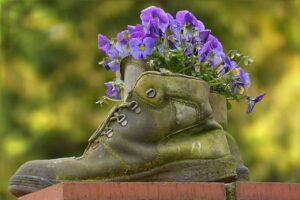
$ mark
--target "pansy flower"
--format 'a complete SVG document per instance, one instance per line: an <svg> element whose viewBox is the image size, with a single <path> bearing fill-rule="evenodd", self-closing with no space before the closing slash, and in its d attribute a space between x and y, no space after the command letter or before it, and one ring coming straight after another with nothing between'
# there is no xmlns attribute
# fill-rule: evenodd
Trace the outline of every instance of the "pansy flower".
<svg viewBox="0 0 300 200"><path fill-rule="evenodd" d="M107 37L101 34L98 34L98 49L104 52L106 52L110 46L111 46L110 41Z"/></svg>
<svg viewBox="0 0 300 200"><path fill-rule="evenodd" d="M119 56L121 57L119 58L124 58L130 55L130 51L129 46L127 43L126 45L119 43L121 42L117 42L116 44L116 48Z"/></svg>
<svg viewBox="0 0 300 200"><path fill-rule="evenodd" d="M160 8L155 6L151 6L141 11L141 15L140 16L142 23L145 27L146 30L151 30L150 26L151 28L151 25L153 29L158 29L162 31L164 34L169 24L169 20L167 14Z"/></svg>
<svg viewBox="0 0 300 200"><path fill-rule="evenodd" d="M197 20L197 19L193 14L186 10L183 10L176 13L176 20L180 23L181 27L185 26L193 28L195 28L195 30L200 31L204 30L205 28L204 24L199 20Z"/></svg>
<svg viewBox="0 0 300 200"><path fill-rule="evenodd" d="M246 113L249 114L251 113L256 103L260 102L264 97L266 95L265 93L258 96L254 97L246 97L248 104L247 110Z"/></svg>
<svg viewBox="0 0 300 200"><path fill-rule="evenodd" d="M132 56L137 59L146 59L147 57L147 56L151 55L154 49L155 45L155 41L153 38L149 37L145 37L144 39L140 38L134 38L129 41L129 45L131 50Z"/></svg>
<svg viewBox="0 0 300 200"><path fill-rule="evenodd" d="M103 84L106 86L106 94L107 96L112 98L115 99L120 99L120 97L119 93L116 88L113 82L107 82Z"/></svg>
<svg viewBox="0 0 300 200"><path fill-rule="evenodd" d="M128 30L124 30L126 31L122 31L118 33L117 38L118 42L123 45L124 45L128 44L129 38L129 34Z"/></svg>
<svg viewBox="0 0 300 200"><path fill-rule="evenodd" d="M142 25L138 24L135 26L128 26L129 38L129 40L133 38L143 38L145 37L145 33Z"/></svg>

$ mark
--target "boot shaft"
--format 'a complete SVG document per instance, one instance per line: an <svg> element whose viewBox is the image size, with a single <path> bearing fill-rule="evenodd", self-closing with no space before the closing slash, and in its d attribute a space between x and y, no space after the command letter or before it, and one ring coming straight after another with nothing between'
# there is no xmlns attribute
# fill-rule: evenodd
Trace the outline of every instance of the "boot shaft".
<svg viewBox="0 0 300 200"><path fill-rule="evenodd" d="M133 88L138 78L143 72L152 70L152 68L150 68L144 60L139 60L135 59L132 57L127 57L123 59L121 63L121 79L124 80L125 83L124 88L124 99L126 100L128 96L128 94Z"/></svg>

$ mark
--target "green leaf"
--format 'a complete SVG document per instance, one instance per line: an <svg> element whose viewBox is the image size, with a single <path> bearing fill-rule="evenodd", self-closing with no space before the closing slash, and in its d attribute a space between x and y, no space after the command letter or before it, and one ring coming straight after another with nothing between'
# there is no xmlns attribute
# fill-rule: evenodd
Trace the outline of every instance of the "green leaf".
<svg viewBox="0 0 300 200"><path fill-rule="evenodd" d="M230 110L232 109L232 107L231 103L227 100L226 103L227 105L227 109Z"/></svg>

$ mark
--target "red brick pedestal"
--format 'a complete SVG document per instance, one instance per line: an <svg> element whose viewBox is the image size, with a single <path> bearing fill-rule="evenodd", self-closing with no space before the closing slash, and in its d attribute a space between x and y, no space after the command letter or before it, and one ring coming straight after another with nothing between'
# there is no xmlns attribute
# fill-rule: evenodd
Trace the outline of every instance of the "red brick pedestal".
<svg viewBox="0 0 300 200"><path fill-rule="evenodd" d="M66 183L58 184L24 196L18 199L21 200L224 200L228 199L233 200L296 200L300 200L300 183L266 183L244 182L237 182L236 184L232 184L229 192L228 186L226 193L225 185L221 183L173 183L155 182L151 183L131 182L112 183L90 182L77 183Z"/></svg>
<svg viewBox="0 0 300 200"><path fill-rule="evenodd" d="M300 200L300 183L273 183L259 182L261 183L255 182L241 182L236 184L236 199L241 200Z"/></svg>

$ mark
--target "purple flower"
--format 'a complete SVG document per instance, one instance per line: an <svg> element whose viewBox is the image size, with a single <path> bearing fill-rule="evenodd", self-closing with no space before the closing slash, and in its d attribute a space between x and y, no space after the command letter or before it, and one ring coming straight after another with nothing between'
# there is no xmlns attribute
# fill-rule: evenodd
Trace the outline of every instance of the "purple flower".
<svg viewBox="0 0 300 200"><path fill-rule="evenodd" d="M159 29L160 29L164 34L169 24L169 20L167 14L160 8L155 6L151 6L141 11L141 13L140 17L142 21L142 24L147 28L145 29L149 29L148 26L152 24L156 24Z"/></svg>
<svg viewBox="0 0 300 200"><path fill-rule="evenodd" d="M185 47L184 52L185 56L191 56L192 55L194 51L194 47L191 43L187 43L186 45L186 49Z"/></svg>
<svg viewBox="0 0 300 200"><path fill-rule="evenodd" d="M110 41L107 37L101 34L98 34L98 49L103 50L101 51L106 52L109 48L111 46Z"/></svg>
<svg viewBox="0 0 300 200"><path fill-rule="evenodd" d="M175 37L169 36L168 43L170 49L172 49L172 50L177 48L180 44L181 43L174 38ZM173 39L170 39L171 38Z"/></svg>
<svg viewBox="0 0 300 200"><path fill-rule="evenodd" d="M145 33L146 33L148 37L154 37L152 38L162 37L160 38L164 37L165 34L160 30L159 25L157 21L151 20L147 26L145 26Z"/></svg>
<svg viewBox="0 0 300 200"><path fill-rule="evenodd" d="M241 94L243 94L245 90L247 90L250 86L250 80L249 73L244 72L243 68L237 67L232 70L232 73L235 79L233 80L232 85L232 93L236 93L237 91Z"/></svg>
<svg viewBox="0 0 300 200"><path fill-rule="evenodd" d="M137 59L146 59L148 55L151 55L154 49L155 44L155 40L153 38L149 37L145 37L144 39L136 38L131 39L129 42L129 44L133 57Z"/></svg>
<svg viewBox="0 0 300 200"><path fill-rule="evenodd" d="M122 44L122 43L118 41L116 44L116 49L118 53L118 55L122 58L123 58L130 55L130 51L129 47L127 43L126 44Z"/></svg>
<svg viewBox="0 0 300 200"><path fill-rule="evenodd" d="M111 43L109 39L107 37L100 34L98 34L98 48L104 52L106 53L106 55L112 59L115 59L118 54L117 50L115 48Z"/></svg>
<svg viewBox="0 0 300 200"><path fill-rule="evenodd" d="M230 58L224 55L225 56L222 56L223 63L224 69L225 67L226 72L233 69L237 67L237 65L235 61L231 61Z"/></svg>
<svg viewBox="0 0 300 200"><path fill-rule="evenodd" d="M181 28L179 22L175 20L171 20L170 23L170 28L171 32L175 35L178 35L177 39L178 38L179 40L179 35L181 31Z"/></svg>
<svg viewBox="0 0 300 200"><path fill-rule="evenodd" d="M172 49L176 49L180 44L180 37L181 27L178 21L174 20L173 16L171 14L167 13L167 15L169 19L169 29L171 33L172 34L168 35L168 43L170 48Z"/></svg>
<svg viewBox="0 0 300 200"><path fill-rule="evenodd" d="M143 26L140 24L136 24L135 26L129 25L128 26L128 30L129 34L134 33L132 32L142 31L143 33Z"/></svg>
<svg viewBox="0 0 300 200"><path fill-rule="evenodd" d="M222 58L224 55L223 51L215 51L217 50L213 51L212 58L210 62L210 64L212 67L220 65L222 62Z"/></svg>
<svg viewBox="0 0 300 200"><path fill-rule="evenodd" d="M198 20L197 19L193 14L186 10L181 10L183 11L178 11L176 14L176 19L179 23L181 27L186 26L184 25L194 27L197 31L201 31L205 28L202 22Z"/></svg>
<svg viewBox="0 0 300 200"><path fill-rule="evenodd" d="M202 30L204 31L199 31L199 32L198 36L194 37L192 41L193 44L202 44L206 42L210 34L211 30Z"/></svg>
<svg viewBox="0 0 300 200"><path fill-rule="evenodd" d="M196 28L197 31L203 31L205 28L204 24L199 20L197 20L197 24L195 28Z"/></svg>
<svg viewBox="0 0 300 200"><path fill-rule="evenodd" d="M232 81L231 88L231 93L234 94L236 93L243 94L245 90L244 85L243 83L237 80L233 80L235 81Z"/></svg>
<svg viewBox="0 0 300 200"><path fill-rule="evenodd" d="M198 50L199 61L201 62L205 62L209 56L212 52L211 42L209 41L205 43L201 46L199 52Z"/></svg>
<svg viewBox="0 0 300 200"><path fill-rule="evenodd" d="M246 90L250 87L251 81L250 83L250 78L249 73L244 72L244 70L242 68L238 67L237 69L239 70L239 74L238 77L241 82Z"/></svg>
<svg viewBox="0 0 300 200"><path fill-rule="evenodd" d="M247 101L248 101L248 105L246 113L249 114L251 113L256 103L260 102L262 100L266 94L265 93L258 96L254 97L246 97Z"/></svg>
<svg viewBox="0 0 300 200"><path fill-rule="evenodd" d="M169 20L169 27L172 33L174 33L179 34L181 30L181 28L180 23L176 20L174 20L173 16L169 13L167 13L167 16Z"/></svg>
<svg viewBox="0 0 300 200"><path fill-rule="evenodd" d="M211 46L214 50L215 49L219 51L223 51L223 49L222 45L217 38L210 34L211 35L209 35L207 40L210 41Z"/></svg>
<svg viewBox="0 0 300 200"><path fill-rule="evenodd" d="M128 41L129 37L129 35L128 30L124 30L126 31L122 31L118 33L117 38L118 42L124 45L128 43L129 39Z"/></svg>
<svg viewBox="0 0 300 200"><path fill-rule="evenodd" d="M119 93L116 89L113 83L114 82L108 82L104 83L106 87L106 92L107 96L108 96L115 99L121 99Z"/></svg>
<svg viewBox="0 0 300 200"><path fill-rule="evenodd" d="M133 38L140 38L142 39L146 36L145 35L142 25L138 24L135 26L128 26L129 38L129 40Z"/></svg>
<svg viewBox="0 0 300 200"><path fill-rule="evenodd" d="M118 61L114 60L113 60L109 62L108 61L107 65L109 68L110 69L114 72L121 70L120 69L120 63Z"/></svg>
<svg viewBox="0 0 300 200"><path fill-rule="evenodd" d="M106 51L105 52L107 56L111 59L115 59L118 55L118 53L116 49L113 45L110 45Z"/></svg>
<svg viewBox="0 0 300 200"><path fill-rule="evenodd" d="M110 68L108 64L110 61L106 60L107 61L102 61L101 63L106 70L109 70Z"/></svg>
<svg viewBox="0 0 300 200"><path fill-rule="evenodd" d="M219 64L222 60L223 56L225 56L223 52L223 48L221 44L218 40L218 39L213 36L210 34L209 34L206 42L201 46L199 51L198 52L199 60L200 62L204 62L208 60L209 58L213 58L212 59L210 64L213 65ZM204 32L202 33L204 37L203 38L205 39L207 32Z"/></svg>

